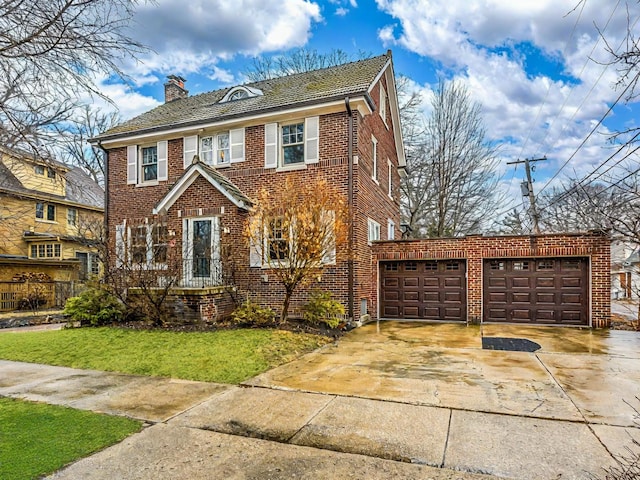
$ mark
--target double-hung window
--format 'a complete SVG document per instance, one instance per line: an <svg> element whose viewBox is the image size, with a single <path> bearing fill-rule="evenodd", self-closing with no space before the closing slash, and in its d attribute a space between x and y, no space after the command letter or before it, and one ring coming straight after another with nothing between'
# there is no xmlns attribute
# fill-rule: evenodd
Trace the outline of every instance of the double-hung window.
<svg viewBox="0 0 640 480"><path fill-rule="evenodd" d="M266 238L266 244L269 260L281 261L287 258L289 254L289 236L286 230L287 226L282 218L276 218L269 221Z"/></svg>
<svg viewBox="0 0 640 480"><path fill-rule="evenodd" d="M372 159L372 173L371 175L373 180L377 182L378 180L378 175L377 171L378 167L378 162L377 139L373 136L371 137Z"/></svg>
<svg viewBox="0 0 640 480"><path fill-rule="evenodd" d="M388 229L387 234L387 239L390 240L394 240L395 236L395 223L390 219L388 219L387 224Z"/></svg>
<svg viewBox="0 0 640 480"><path fill-rule="evenodd" d="M304 163L304 122L282 126L281 133L282 137L282 164L285 166Z"/></svg>
<svg viewBox="0 0 640 480"><path fill-rule="evenodd" d="M167 165L168 141L160 141L155 144L147 145L131 145L127 147L127 184L140 185L157 185L157 182L167 180Z"/></svg>
<svg viewBox="0 0 640 480"><path fill-rule="evenodd" d="M141 166L141 177L143 182L154 181L158 179L158 157L157 146L152 146L148 147L141 147L141 155L142 159Z"/></svg>
<svg viewBox="0 0 640 480"><path fill-rule="evenodd" d="M39 219L51 221L55 221L55 209L56 211L55 205L42 203L38 202L36 205L36 219Z"/></svg>
<svg viewBox="0 0 640 480"><path fill-rule="evenodd" d="M78 214L77 209L73 208L68 208L67 211L67 222L69 226L76 226L77 224L77 218Z"/></svg>
<svg viewBox="0 0 640 480"><path fill-rule="evenodd" d="M230 164L230 143L229 132L224 132L219 134L201 138L200 151L200 157L203 162L210 165L214 165L218 166Z"/></svg>
<svg viewBox="0 0 640 480"><path fill-rule="evenodd" d="M374 241L380 240L380 224L372 219L368 219L368 241L370 244L373 240Z"/></svg>
<svg viewBox="0 0 640 480"><path fill-rule="evenodd" d="M265 168L295 168L319 162L319 116L283 123L271 123L265 125Z"/></svg>
<svg viewBox="0 0 640 480"><path fill-rule="evenodd" d="M241 162L245 160L245 128L238 128L211 134L207 134L200 136L196 135L183 137L183 166L185 170L191 165L196 157L203 163L212 166L227 166L233 163Z"/></svg>

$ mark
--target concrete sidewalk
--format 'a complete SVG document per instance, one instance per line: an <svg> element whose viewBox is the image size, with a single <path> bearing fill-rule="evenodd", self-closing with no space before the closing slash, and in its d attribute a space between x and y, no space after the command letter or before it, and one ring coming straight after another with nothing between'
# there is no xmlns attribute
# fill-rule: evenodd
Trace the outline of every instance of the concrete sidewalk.
<svg viewBox="0 0 640 480"><path fill-rule="evenodd" d="M390 323L377 330L375 324L358 329L335 343L237 386L154 378L0 361L0 395L15 397L128 416L148 421L150 426L117 445L79 461L50 477L58 479L271 478L407 478L460 479L483 478L480 474L519 479L579 479L601 474L614 460L611 454L624 454L634 438L640 439L632 408L622 401L638 393L640 385L640 338L636 332L596 332L568 329L485 328L484 334L525 337L542 345L537 353L485 351L481 347L480 330L452 325L432 326Z"/></svg>

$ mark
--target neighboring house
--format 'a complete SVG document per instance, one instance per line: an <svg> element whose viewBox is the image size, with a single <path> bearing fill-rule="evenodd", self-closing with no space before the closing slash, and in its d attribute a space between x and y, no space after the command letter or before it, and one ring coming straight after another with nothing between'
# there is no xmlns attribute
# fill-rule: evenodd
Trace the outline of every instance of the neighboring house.
<svg viewBox="0 0 640 480"><path fill-rule="evenodd" d="M80 169L50 160L41 160L24 151L0 147L0 281L6 282L27 274L44 274L54 281L86 280L91 274L97 274L99 267L93 231L103 223L104 190Z"/></svg>
<svg viewBox="0 0 640 480"><path fill-rule="evenodd" d="M640 292L640 250L634 245L620 241L613 241L611 248L611 296L615 299L638 299Z"/></svg>
<svg viewBox="0 0 640 480"><path fill-rule="evenodd" d="M177 254L182 260L179 273L180 305L188 305L194 317L207 318L226 307L215 287L231 280L263 304L279 307L284 292L265 266L264 255L269 253L269 242L277 241L277 227L265 233L264 248L248 248L242 235L252 202L261 188L280 189L288 176L302 182L321 175L343 193L352 211L351 238L353 250L352 262L329 260L325 272L314 287L329 291L348 308L349 317L357 319L371 308L376 299L371 296L373 276L371 241L400 239L399 183L405 162L391 53L338 66L223 89L188 97L183 78L171 75L165 87L165 103L92 139L107 152L107 185L106 222L111 250L119 263L157 272L159 286L172 274L168 261ZM293 311L309 298L306 289L293 297ZM232 265L224 260L232 255L236 260Z"/></svg>

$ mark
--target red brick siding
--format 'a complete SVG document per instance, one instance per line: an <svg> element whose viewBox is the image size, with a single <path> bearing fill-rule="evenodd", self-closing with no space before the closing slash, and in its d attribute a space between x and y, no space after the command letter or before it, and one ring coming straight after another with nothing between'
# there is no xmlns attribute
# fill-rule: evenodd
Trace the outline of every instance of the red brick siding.
<svg viewBox="0 0 640 480"><path fill-rule="evenodd" d="M354 154L359 156L360 162L354 166L354 242L356 255L354 261L355 279L354 318L360 317L360 298L367 298L371 287L371 250L367 243L367 218L370 216L381 224L381 238L386 239L387 219L391 218L396 224L396 232L399 236L399 202L388 197L387 176L387 157L397 165L393 132L386 127L376 112L363 118L354 112L353 140ZM301 183L321 175L347 196L348 190L348 117L346 111L320 116L319 162L304 169L282 172L264 168L264 124L245 128L245 161L219 169L250 198L255 198L261 188L279 189L287 177L293 177ZM230 233L221 233L221 242L242 247L246 260L242 269L238 271L237 280L241 288L249 290L254 299L276 308L280 306L284 291L269 271L259 268L248 268L249 251L241 234L247 213L239 210L204 179L199 177L167 212L168 229L174 231L179 246L182 238L182 220L188 209L216 207L224 206L224 213L220 214L221 232L227 227ZM109 150L108 228L110 233L125 219L150 217L153 208L183 173L183 138L169 140L168 149L168 181L154 186L135 186L126 184L126 147ZM328 290L347 307L348 291L347 261L341 261L337 265L328 267L320 279L310 287ZM380 185L375 184L370 178L370 138L372 133L378 140ZM309 289L301 289L292 300L292 310L297 310L308 297ZM394 183L398 184L397 171L394 167Z"/></svg>
<svg viewBox="0 0 640 480"><path fill-rule="evenodd" d="M590 258L591 272L590 284L591 324L595 328L605 327L610 324L610 240L607 234L595 233L542 235L530 236L504 236L494 237L472 236L461 238L417 240L407 240L392 242L378 242L373 246L372 273L375 280L369 293L371 300L375 305L371 313L377 315L378 275L380 261L387 260L437 259L455 258L467 260L467 286L468 320L472 322L479 322L482 315L482 266L485 258L551 257L577 256Z"/></svg>

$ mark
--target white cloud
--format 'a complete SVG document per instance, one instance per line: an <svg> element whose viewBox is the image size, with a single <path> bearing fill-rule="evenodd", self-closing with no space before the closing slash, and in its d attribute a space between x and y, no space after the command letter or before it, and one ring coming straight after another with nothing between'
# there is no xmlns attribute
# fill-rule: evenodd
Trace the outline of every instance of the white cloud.
<svg viewBox="0 0 640 480"><path fill-rule="evenodd" d="M500 155L506 159L549 154L548 170L557 169L571 157L562 174L574 175L590 170L607 156L602 151L603 135L597 135L571 159L574 152L619 93L610 88L617 73L596 62L607 60L607 54L594 23L603 30L614 8L614 4L605 0L591 0L587 2L558 2L554 0L480 0L473 2L466 0L377 0L378 7L394 19L395 24L390 23L378 31L378 38L386 45L394 44L441 63L449 75L467 86L473 99L482 104L489 138L505 143ZM622 1L603 34L613 48L619 45L627 27L626 10ZM533 53L542 59L554 60L558 68L536 67L527 56ZM638 2L630 2L631 18L636 18L640 10ZM524 44L531 46L524 49L519 47Z"/></svg>
<svg viewBox="0 0 640 480"><path fill-rule="evenodd" d="M215 2L200 0L185 2L181 0L160 0L139 5L131 34L138 40L152 48L155 53L146 56L134 71L141 73L162 69L166 72L169 65L173 71L185 74L210 69L220 60L229 59L237 54L253 55L305 45L309 38L313 24L322 20L318 4L308 0L282 0L276 3L259 0L219 0Z"/></svg>
<svg viewBox="0 0 640 480"><path fill-rule="evenodd" d="M343 7L338 7L335 12L335 15L340 16L345 16L349 11L349 10Z"/></svg>

